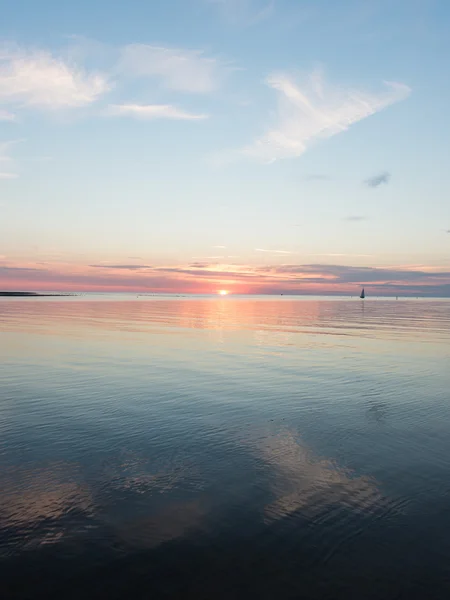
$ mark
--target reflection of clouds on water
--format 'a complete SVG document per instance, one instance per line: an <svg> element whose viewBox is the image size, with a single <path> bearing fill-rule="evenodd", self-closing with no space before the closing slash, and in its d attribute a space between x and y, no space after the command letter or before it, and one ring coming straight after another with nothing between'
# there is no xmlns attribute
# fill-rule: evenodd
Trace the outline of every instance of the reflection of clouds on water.
<svg viewBox="0 0 450 600"><path fill-rule="evenodd" d="M121 548L152 549L174 539L188 539L199 532L208 533L214 523L235 529L241 514L253 514L260 527L269 526L285 518L304 519L326 532L325 522L338 511L346 511L347 517L340 517L339 529L349 531L349 516L366 516L372 521L390 514L401 506L382 496L374 480L338 466L331 460L318 457L300 441L295 433L287 429L274 433L264 430L254 431L253 439L247 439L244 446L232 446L229 458L218 453L217 458L237 467L223 466L220 477L229 483L223 487L223 497L217 498L218 478L208 479L200 464L187 460L182 452L153 458L125 449L99 465L91 472L81 473L80 467L61 463L41 470L11 474L3 478L0 502L1 534L6 541L0 554L16 552L49 544L64 543L77 536L77 546L82 553L85 542L104 544L104 540L115 539ZM255 470L250 469L242 479L249 450L259 467Z"/></svg>
<svg viewBox="0 0 450 600"><path fill-rule="evenodd" d="M89 517L93 516L94 509L92 497L88 489L74 480L74 472L70 466L59 464L54 467L30 472L21 471L2 479L1 484L2 492L0 496L0 516L2 537L12 535L12 546L13 550L19 550L23 547L54 543L58 542L65 534L68 529L74 529L77 514L87 528Z"/></svg>
<svg viewBox="0 0 450 600"><path fill-rule="evenodd" d="M116 461L112 460L103 465L102 471L81 484L78 480L82 477L79 466L61 463L44 468L12 473L1 480L0 511L0 556L50 544L62 543L70 536L78 536L78 542L93 536L95 540L111 534L123 544L151 548L169 540L182 536L199 523L205 513L198 498L185 502L175 500L171 494L180 489L200 490L201 482L195 469L186 467L179 459L152 462L131 451L123 451ZM153 501L162 496L162 500Z"/></svg>
<svg viewBox="0 0 450 600"><path fill-rule="evenodd" d="M264 510L264 519L267 524L297 512L312 520L322 512L331 509L337 505L356 511L372 512L383 502L382 497L374 481L368 477L356 476L349 471L340 468L330 460L318 458L308 449L300 444L291 432L286 431L269 438L260 448L264 461L273 468L274 476L272 491L276 496L276 500L267 505Z"/></svg>

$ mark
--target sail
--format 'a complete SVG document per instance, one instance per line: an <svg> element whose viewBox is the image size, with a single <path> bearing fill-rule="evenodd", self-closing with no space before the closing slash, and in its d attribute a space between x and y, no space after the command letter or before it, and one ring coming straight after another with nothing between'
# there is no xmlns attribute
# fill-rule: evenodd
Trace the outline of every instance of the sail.
<svg viewBox="0 0 450 600"><path fill-rule="evenodd" d="M365 298L365 294L364 287L361 292L360 298L363 299Z"/></svg>

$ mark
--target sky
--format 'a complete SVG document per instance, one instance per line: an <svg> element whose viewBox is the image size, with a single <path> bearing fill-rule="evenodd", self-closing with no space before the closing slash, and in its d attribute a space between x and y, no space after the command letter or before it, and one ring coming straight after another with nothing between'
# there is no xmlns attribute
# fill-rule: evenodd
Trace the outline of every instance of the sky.
<svg viewBox="0 0 450 600"><path fill-rule="evenodd" d="M123 291L131 292L269 294L357 294L364 285L368 294L450 296L450 174L448 162L450 79L447 75L450 52L450 3L445 0L185 0L109 2L105 1L16 0L2 7L0 39L0 290Z"/></svg>

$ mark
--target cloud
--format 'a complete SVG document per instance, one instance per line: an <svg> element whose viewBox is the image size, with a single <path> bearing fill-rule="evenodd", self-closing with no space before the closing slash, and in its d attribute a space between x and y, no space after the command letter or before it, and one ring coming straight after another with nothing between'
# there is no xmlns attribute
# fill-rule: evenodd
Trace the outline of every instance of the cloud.
<svg viewBox="0 0 450 600"><path fill-rule="evenodd" d="M366 216L360 215L351 215L351 216L344 217L346 221L355 222L359 222L364 221L368 219Z"/></svg>
<svg viewBox="0 0 450 600"><path fill-rule="evenodd" d="M201 50L190 50L140 44L132 44L126 46L122 49L118 69L121 74L129 76L142 78L149 77L158 77L166 88L176 91L194 93L209 93L215 90L220 86L224 71L221 64L217 59L205 56Z"/></svg>
<svg viewBox="0 0 450 600"><path fill-rule="evenodd" d="M134 270L146 269L150 269L154 267L147 265L125 264L118 265L98 264L92 264L88 266L92 267L90 268L111 269Z"/></svg>
<svg viewBox="0 0 450 600"><path fill-rule="evenodd" d="M188 265L189 270L190 269L192 268L195 269L205 269L210 267L210 263L202 262L195 262Z"/></svg>
<svg viewBox="0 0 450 600"><path fill-rule="evenodd" d="M6 121L13 122L17 120L16 115L12 113L9 111L2 109L0 109L0 121Z"/></svg>
<svg viewBox="0 0 450 600"><path fill-rule="evenodd" d="M199 260L208 259L213 259L215 260L224 258L224 256L223 255L217 256L217 255L215 256L203 256L197 257L199 256L193 256L192 259L201 259Z"/></svg>
<svg viewBox="0 0 450 600"><path fill-rule="evenodd" d="M107 114L114 116L132 116L136 118L148 120L159 119L190 120L203 120L208 118L208 115L202 114L196 114L190 113L171 105L164 105L160 104L150 105L122 104L124 105L112 105L107 109Z"/></svg>
<svg viewBox="0 0 450 600"><path fill-rule="evenodd" d="M229 268L227 269L231 265L223 265L222 269L217 270L213 269L219 265L207 265L209 266L196 267L192 268L188 266L186 267L159 267L154 270L163 273L172 273L189 275L195 278L203 278L215 281L232 278L236 280L243 279L259 279L259 274L255 272L245 271L240 272Z"/></svg>
<svg viewBox="0 0 450 600"><path fill-rule="evenodd" d="M387 184L391 178L391 174L388 172L384 172L367 179L364 182L368 187L375 188L381 185L382 184Z"/></svg>
<svg viewBox="0 0 450 600"><path fill-rule="evenodd" d="M394 103L405 99L410 93L410 88L404 84L386 82L387 92L375 94L361 92L351 89L342 89L326 86L321 74L315 70L304 83L298 83L287 74L273 74L267 80L267 85L278 93L277 122L265 134L250 145L241 150L241 154L261 161L270 162L280 159L300 157L311 144L321 139L331 137L346 130L353 124L376 113Z"/></svg>
<svg viewBox="0 0 450 600"><path fill-rule="evenodd" d="M0 267L0 288L29 290L48 289L136 290L142 290L183 293L207 293L225 287L236 293L277 294L281 293L328 294L354 294L360 290L360 286L365 286L370 295L397 295L450 296L450 271L419 265L385 267L381 268L317 263L307 264L269 264L256 267L252 265L207 262L201 260L184 265L152 267L148 265L126 264L109 265L105 264L92 265L93 270L81 265L46 263L46 268L37 268L39 264L8 264Z"/></svg>
<svg viewBox="0 0 450 600"><path fill-rule="evenodd" d="M0 102L47 109L56 109L88 106L109 90L110 86L105 76L99 73L89 73L74 64L70 64L46 51L42 50L28 50L17 47L3 46L0 50Z"/></svg>
<svg viewBox="0 0 450 600"><path fill-rule="evenodd" d="M271 267L272 271L278 274L305 275L313 275L315 278L318 274L321 280L332 278L337 283L345 283L364 284L375 283L380 285L392 282L414 282L421 283L432 282L435 280L443 281L448 285L450 282L450 272L440 272L426 271L422 269L393 269L374 267L358 267L342 265L306 264L308 265L284 265Z"/></svg>
<svg viewBox="0 0 450 600"><path fill-rule="evenodd" d="M0 180L13 179L15 179L19 176L15 173L3 172L0 172Z"/></svg>
<svg viewBox="0 0 450 600"><path fill-rule="evenodd" d="M269 250L260 248L256 248L255 251L256 252L272 253L285 254L292 254L292 252L283 250Z"/></svg>
<svg viewBox="0 0 450 600"><path fill-rule="evenodd" d="M37 268L20 267L12 266L8 266L0 265L0 273L7 272L15 273L16 272L45 272L46 270L47 269Z"/></svg>

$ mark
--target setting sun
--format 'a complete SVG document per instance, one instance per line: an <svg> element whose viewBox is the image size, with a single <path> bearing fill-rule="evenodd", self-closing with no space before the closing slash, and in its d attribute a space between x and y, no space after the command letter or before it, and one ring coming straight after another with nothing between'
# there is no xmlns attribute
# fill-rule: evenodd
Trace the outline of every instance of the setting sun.
<svg viewBox="0 0 450 600"><path fill-rule="evenodd" d="M224 296L228 295L229 293L229 291L227 290L219 290L218 293L219 295Z"/></svg>

